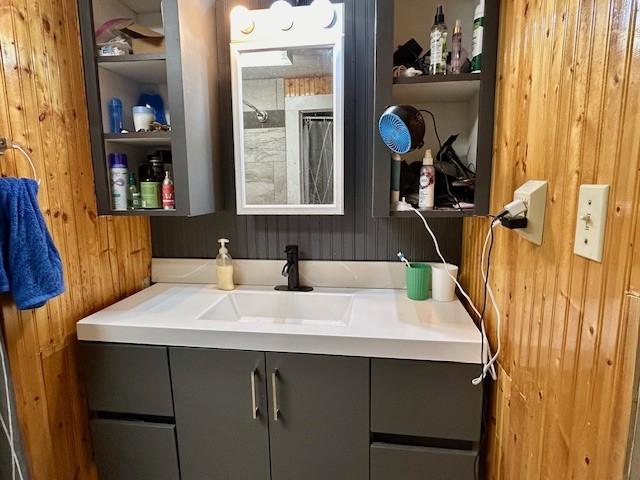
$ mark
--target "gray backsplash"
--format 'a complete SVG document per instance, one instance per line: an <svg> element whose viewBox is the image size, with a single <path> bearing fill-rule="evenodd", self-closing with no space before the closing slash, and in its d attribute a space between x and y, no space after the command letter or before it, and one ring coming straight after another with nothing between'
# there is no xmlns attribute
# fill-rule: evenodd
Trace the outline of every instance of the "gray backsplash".
<svg viewBox="0 0 640 480"><path fill-rule="evenodd" d="M431 239L418 218L372 218L372 175L373 95L373 53L366 49L372 44L373 26L373 1L348 0L346 9L345 94L347 99L345 125L345 215L332 217L322 216L235 216L235 189L233 166L233 144L230 120L222 133L224 162L226 211L194 218L151 218L153 254L157 257L214 258L217 253L216 239L223 237L230 238L230 254L236 258L279 259L284 257L284 246L290 243L300 245L302 259L330 260L381 261L396 260L396 254L400 249L412 260L432 261L438 260ZM462 219L433 219L429 222L438 238L443 252L448 261L459 264L462 238ZM222 81L221 98L229 100L222 110L227 112L227 118L231 119L230 80ZM228 66L228 51L224 49L221 61ZM229 43L227 37L220 44Z"/></svg>

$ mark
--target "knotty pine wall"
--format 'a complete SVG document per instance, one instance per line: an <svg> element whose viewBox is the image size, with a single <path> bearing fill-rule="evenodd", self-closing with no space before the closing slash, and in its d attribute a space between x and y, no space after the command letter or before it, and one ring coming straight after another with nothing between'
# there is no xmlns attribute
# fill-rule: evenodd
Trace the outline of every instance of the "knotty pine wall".
<svg viewBox="0 0 640 480"><path fill-rule="evenodd" d="M148 220L140 218L97 217L84 90L76 5L74 0L1 0L0 8L0 135L12 138L31 150L42 183L39 200L51 232L63 258L67 293L39 310L18 313L6 295L0 298L2 322L6 337L21 423L34 480L93 480L97 477L91 458L86 407L79 381L76 357L75 323L83 317L140 289L149 276L151 251ZM31 176L30 171L24 159L9 153L0 159L0 174L10 176Z"/></svg>
<svg viewBox="0 0 640 480"><path fill-rule="evenodd" d="M512 232L498 230L494 250L492 279L504 316L499 380L494 387L489 424L488 479L510 480L623 479L640 314L640 34L639 1L629 0L511 0L501 2L501 22L492 203L493 212L512 198L513 190L529 179L547 179L550 183L543 246L537 247ZM604 261L600 264L572 255L578 189L581 183L611 184ZM483 299L478 260L488 225L484 219L472 219L464 221L462 278L477 304ZM495 316L490 315L490 331L495 333Z"/></svg>

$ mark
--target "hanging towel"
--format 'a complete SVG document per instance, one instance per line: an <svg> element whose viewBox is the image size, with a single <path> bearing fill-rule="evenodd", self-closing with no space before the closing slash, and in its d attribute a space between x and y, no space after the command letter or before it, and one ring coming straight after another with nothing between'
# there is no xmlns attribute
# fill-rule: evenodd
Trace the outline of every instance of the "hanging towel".
<svg viewBox="0 0 640 480"><path fill-rule="evenodd" d="M38 183L30 179L0 178L0 292L11 292L18 309L23 310L41 307L50 299L64 292L62 262L48 231L37 202Z"/></svg>

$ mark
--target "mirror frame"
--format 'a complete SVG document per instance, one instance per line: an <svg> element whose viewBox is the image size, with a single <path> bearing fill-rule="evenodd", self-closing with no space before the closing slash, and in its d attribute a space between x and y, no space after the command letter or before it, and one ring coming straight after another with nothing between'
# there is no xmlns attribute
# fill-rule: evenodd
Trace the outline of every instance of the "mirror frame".
<svg viewBox="0 0 640 480"><path fill-rule="evenodd" d="M230 45L233 116L235 175L236 195L236 210L238 215L344 215L344 24L342 4L334 4L336 17L334 23L329 28L318 28L314 31L295 29L295 23L291 31L279 31L268 36L259 37L255 35L239 39L233 36ZM333 48L333 116L334 144L333 148L334 168L334 188L333 203L320 205L302 204L293 205L283 204L265 205L247 204L245 185L243 99L241 82L242 76L240 57L242 53L249 52L295 48L323 48ZM274 13L267 10L254 10L250 12L258 19ZM307 17L312 11L306 7L292 7L293 11Z"/></svg>

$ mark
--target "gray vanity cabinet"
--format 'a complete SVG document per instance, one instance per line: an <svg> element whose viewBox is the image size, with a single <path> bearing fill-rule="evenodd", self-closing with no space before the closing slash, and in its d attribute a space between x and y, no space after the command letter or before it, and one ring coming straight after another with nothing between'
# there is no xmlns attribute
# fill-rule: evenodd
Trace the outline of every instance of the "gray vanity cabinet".
<svg viewBox="0 0 640 480"><path fill-rule="evenodd" d="M300 354L266 353L267 364L269 399L270 403L269 422L271 444L271 471L273 480L369 480L369 359L363 358Z"/></svg>
<svg viewBox="0 0 640 480"><path fill-rule="evenodd" d="M236 479L269 480L269 434L267 424L267 409L265 375L265 356L264 352L215 350L191 348L170 348L170 360L173 385L177 440L180 459L181 480L226 479Z"/></svg>

